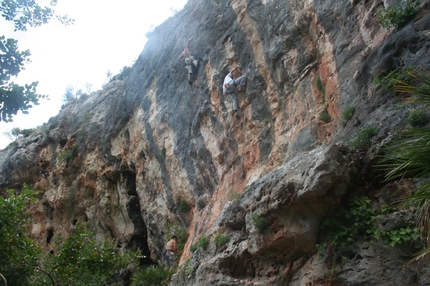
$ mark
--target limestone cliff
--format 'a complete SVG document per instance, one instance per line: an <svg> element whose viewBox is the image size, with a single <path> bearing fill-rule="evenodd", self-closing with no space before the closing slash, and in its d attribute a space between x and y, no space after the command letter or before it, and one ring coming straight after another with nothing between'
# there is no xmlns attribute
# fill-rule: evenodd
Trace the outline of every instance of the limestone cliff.
<svg viewBox="0 0 430 286"><path fill-rule="evenodd" d="M188 262L193 271L189 275L174 275L171 285L324 285L332 283L326 277L327 267L316 252L320 224L326 214L347 201L350 194L378 192L382 185L366 163L384 142L389 141L393 133L405 126L406 107L398 108L396 95L374 84L375 77L403 67L414 66L430 67L430 17L427 0L422 4L419 14L402 29L387 32L375 17L376 10L396 1L272 0L190 0L184 9L155 29L126 80L112 82L99 91L63 108L60 113L29 137L19 139L0 152L0 189L20 188L24 182L44 192L39 203L33 210L32 235L48 248L54 234L69 232L77 221L88 221L100 239L115 239L120 246L135 249L140 248L147 257L142 263L161 262L161 248L171 235L185 229L189 235L180 264L192 256L188 250L203 234L211 238L220 233L230 236L229 243L220 249L211 239L207 252L194 254ZM414 251L406 247L393 249L383 245L356 242L350 249L338 254L340 261L336 273L341 285L427 285L430 272L428 265L402 266ZM238 93L239 110L237 116L232 111L231 100L222 95L222 83L229 70L240 65L247 74L248 81L245 92ZM378 132L364 158L357 159L355 151L347 148L359 127L377 126ZM178 58L190 36L190 51L203 60L192 88L188 85L186 70ZM259 232L251 222L253 212L268 217L271 227L265 232ZM341 113L348 107L355 107L353 118L344 124ZM50 173L46 177L40 174L36 162ZM328 113L330 120L319 120ZM189 212L183 211L182 206L190 206Z"/></svg>

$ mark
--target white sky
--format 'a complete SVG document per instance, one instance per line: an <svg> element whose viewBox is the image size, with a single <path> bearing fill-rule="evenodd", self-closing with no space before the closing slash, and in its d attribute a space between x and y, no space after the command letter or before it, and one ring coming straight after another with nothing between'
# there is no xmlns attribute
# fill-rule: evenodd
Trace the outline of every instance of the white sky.
<svg viewBox="0 0 430 286"><path fill-rule="evenodd" d="M52 21L40 27L30 28L25 32L13 32L13 23L6 21L0 16L0 36L17 39L20 52L29 49L31 53L31 63L25 65L25 69L13 81L21 85L35 81L39 81L36 93L49 95L50 101L41 100L39 105L29 109L29 115L19 114L13 118L13 122L9 123L0 122L0 149L4 148L12 141L3 135L15 127L23 129L37 127L48 121L50 117L57 115L63 103L62 98L67 87L71 86L86 92L86 84L92 84L92 92L101 89L102 85L107 82L107 70L116 76L124 66L131 66L143 50L146 41L145 34L163 22L175 12L182 9L188 0L59 0L57 5L54 9L57 14L65 14L76 20L72 26L63 26L56 21ZM41 4L45 1L36 1Z"/></svg>

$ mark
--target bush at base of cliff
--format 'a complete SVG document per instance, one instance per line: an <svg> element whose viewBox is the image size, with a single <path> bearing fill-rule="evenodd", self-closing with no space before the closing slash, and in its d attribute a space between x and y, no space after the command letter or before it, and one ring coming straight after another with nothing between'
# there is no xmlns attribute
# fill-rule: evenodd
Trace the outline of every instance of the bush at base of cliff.
<svg viewBox="0 0 430 286"><path fill-rule="evenodd" d="M29 265L36 265L41 253L41 249L36 245L34 240L29 237L29 232L26 226L29 222L29 217L25 211L30 200L34 200L34 196L36 193L24 185L24 189L19 195L15 195L14 190L8 190L8 198L0 196L0 271L5 277L9 285L29 285L28 276L33 275L35 268Z"/></svg>
<svg viewBox="0 0 430 286"><path fill-rule="evenodd" d="M366 197L359 197L349 204L343 212L338 212L332 217L324 220L321 227L322 231L326 233L330 239L331 246L343 246L348 245L359 238L363 237L369 240L376 240L381 239L386 244L393 246L409 241L417 241L419 237L417 229L412 223L406 226L386 231L380 230L373 222L378 216L388 214L394 212L396 208L387 206L377 210L370 206L370 199ZM327 247L327 243L316 244L316 248L321 252L322 249Z"/></svg>
<svg viewBox="0 0 430 286"><path fill-rule="evenodd" d="M99 244L96 240L93 232L86 230L87 225L77 223L75 232L71 235L65 238L58 236L54 239L54 244L52 248L52 253L47 253L40 259L41 268L39 272L31 279L36 282L32 285L47 285L55 281L55 285L68 285L72 282L73 285L99 285L106 284L115 285L112 281L119 276L120 271L134 265L138 265L138 253L127 250L122 254L115 244L107 241Z"/></svg>
<svg viewBox="0 0 430 286"><path fill-rule="evenodd" d="M171 276L175 272L161 267L157 267L152 265L144 268L139 271L132 276L131 281L131 286L160 286L167 285L169 281Z"/></svg>
<svg viewBox="0 0 430 286"><path fill-rule="evenodd" d="M36 192L31 190L25 185L24 190L17 196L11 189L8 193L8 198L0 197L0 258L0 268L2 273L6 278L9 285L71 285L72 281L74 285L102 285L108 283L113 286L112 281L117 278L119 271L138 263L137 254L130 251L120 254L115 244L108 242L101 244L96 242L94 234L90 231L85 230L85 226L77 224L75 233L65 238L57 235L51 252L42 253L42 251L29 236L28 224L29 214L25 211L30 201L34 200Z"/></svg>

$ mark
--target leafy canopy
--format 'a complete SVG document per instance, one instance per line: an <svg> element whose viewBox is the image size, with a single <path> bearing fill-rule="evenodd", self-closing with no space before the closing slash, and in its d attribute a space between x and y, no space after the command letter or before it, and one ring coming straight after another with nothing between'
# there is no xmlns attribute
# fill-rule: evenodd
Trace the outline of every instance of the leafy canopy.
<svg viewBox="0 0 430 286"><path fill-rule="evenodd" d="M18 42L14 39L8 39L4 36L0 36L0 121L8 122L12 121L12 117L20 111L26 115L28 109L35 105L39 105L39 99L46 97L36 93L37 81L21 86L11 81L11 77L16 77L24 68L25 64L30 62L29 58L30 54L30 50L18 51ZM42 7L33 0L2 0L0 6L0 11L5 20L13 22L15 31L26 31L28 27L36 27L47 23L53 18L58 20L65 25L73 24L73 20L65 16L57 16L52 8L57 4L57 0L52 0L49 7Z"/></svg>
<svg viewBox="0 0 430 286"><path fill-rule="evenodd" d="M47 23L53 18L59 20L62 24L67 25L73 24L74 20L69 18L65 15L61 16L54 13L53 7L57 5L57 0L51 0L50 5L43 7L41 6L33 0L2 0L0 11L2 15L7 21L11 21L14 23L15 31L26 31L28 27L37 27Z"/></svg>

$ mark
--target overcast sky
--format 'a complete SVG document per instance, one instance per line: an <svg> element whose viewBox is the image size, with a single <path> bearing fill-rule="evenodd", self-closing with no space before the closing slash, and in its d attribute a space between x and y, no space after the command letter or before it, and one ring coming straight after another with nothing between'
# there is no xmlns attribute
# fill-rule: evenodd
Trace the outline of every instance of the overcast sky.
<svg viewBox="0 0 430 286"><path fill-rule="evenodd" d="M54 10L59 14L67 14L76 21L73 25L65 27L54 21L41 27L29 28L27 32L13 32L13 23L0 19L1 35L18 40L19 50L23 51L29 49L31 53L30 62L14 81L22 85L35 81L39 81L37 93L49 95L50 101L42 100L39 105L29 109L29 115L20 114L14 117L14 122L8 123L0 122L0 149L4 148L12 141L3 135L15 127L23 129L37 127L48 121L50 117L57 115L61 107L63 94L68 86L79 88L86 92L86 84L92 85L92 91L100 89L107 80L108 70L114 75L119 73L124 66L131 66L142 51L146 42L145 34L181 9L188 0L58 0L58 4Z"/></svg>

